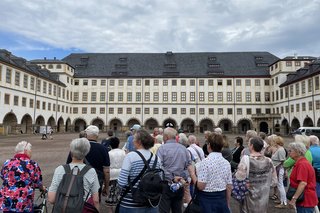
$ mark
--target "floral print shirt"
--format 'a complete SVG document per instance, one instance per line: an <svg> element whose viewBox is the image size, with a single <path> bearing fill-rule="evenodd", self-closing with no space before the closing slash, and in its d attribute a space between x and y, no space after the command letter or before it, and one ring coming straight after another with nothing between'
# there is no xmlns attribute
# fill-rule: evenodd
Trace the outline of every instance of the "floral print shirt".
<svg viewBox="0 0 320 213"><path fill-rule="evenodd" d="M21 212L32 212L34 196L34 189L42 185L42 177L40 168L36 162L30 159L27 155L23 154L16 154L13 158L5 161L1 170L0 176L3 181L3 183L0 189L0 210L6 211Z"/></svg>

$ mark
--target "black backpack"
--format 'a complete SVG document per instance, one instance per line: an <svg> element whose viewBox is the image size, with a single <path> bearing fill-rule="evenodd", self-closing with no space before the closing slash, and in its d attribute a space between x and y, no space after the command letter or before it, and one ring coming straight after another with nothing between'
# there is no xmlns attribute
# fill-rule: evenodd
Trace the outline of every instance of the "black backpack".
<svg viewBox="0 0 320 213"><path fill-rule="evenodd" d="M69 165L63 165L65 172L56 192L55 202L52 213L67 213L82 212L85 201L84 200L84 192L85 194L84 188L83 177L92 167L86 165L79 173L79 168L76 166L71 170Z"/></svg>
<svg viewBox="0 0 320 213"><path fill-rule="evenodd" d="M163 192L164 186L163 188L164 180L164 171L161 169L157 169L156 167L158 160L158 158L156 154L155 156L155 160L152 167L148 166L152 158L153 154L151 152L151 156L149 160L147 161L144 157L139 151L135 151L142 159L144 162L145 166L138 176L139 177L141 177L137 188L133 187L134 185L132 181L132 184L129 180L129 185L132 193L133 199L136 202L145 206L156 207L159 205Z"/></svg>

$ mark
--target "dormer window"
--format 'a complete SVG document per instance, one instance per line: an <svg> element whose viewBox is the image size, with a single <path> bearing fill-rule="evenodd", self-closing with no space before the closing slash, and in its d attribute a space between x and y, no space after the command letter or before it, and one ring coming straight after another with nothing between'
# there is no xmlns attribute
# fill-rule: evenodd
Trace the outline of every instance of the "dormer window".
<svg viewBox="0 0 320 213"><path fill-rule="evenodd" d="M255 60L262 60L264 58L261 56L255 56Z"/></svg>
<svg viewBox="0 0 320 213"><path fill-rule="evenodd" d="M51 64L49 64L48 67L48 69L53 69L53 65Z"/></svg>
<svg viewBox="0 0 320 213"><path fill-rule="evenodd" d="M125 57L120 57L119 60L121 62L127 62L127 58Z"/></svg>
<svg viewBox="0 0 320 213"><path fill-rule="evenodd" d="M175 68L178 66L174 63L167 63L169 64L165 64L163 65L167 68Z"/></svg>
<svg viewBox="0 0 320 213"><path fill-rule="evenodd" d="M220 66L220 64L213 64L209 63L208 66L210 68L219 68Z"/></svg>
<svg viewBox="0 0 320 213"><path fill-rule="evenodd" d="M210 61L216 61L216 57L214 56L209 56L208 59Z"/></svg>

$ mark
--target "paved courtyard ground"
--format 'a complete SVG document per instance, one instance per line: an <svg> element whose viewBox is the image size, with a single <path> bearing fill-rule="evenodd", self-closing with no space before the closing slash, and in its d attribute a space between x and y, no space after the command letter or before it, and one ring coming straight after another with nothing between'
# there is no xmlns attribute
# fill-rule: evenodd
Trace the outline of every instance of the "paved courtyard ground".
<svg viewBox="0 0 320 213"><path fill-rule="evenodd" d="M69 150L69 145L71 140L78 137L78 133L70 133L66 134L57 134L53 135L53 140L42 140L40 135L24 135L0 136L0 161L1 165L7 159L12 157L14 153L14 149L17 143L23 140L29 141L32 145L32 159L39 163L42 170L43 177L43 181L46 186L49 186L51 182L54 170L58 166L65 163ZM274 203L270 199L269 205L268 212L278 213L279 212L294 212L293 210L285 209L277 209L273 207ZM239 213L237 202L232 199L232 213ZM233 147L233 140L236 135L228 135L229 142L231 147ZM293 140L288 137L285 139L286 145ZM107 212L103 201L102 206L102 212ZM106 133L102 133L100 136L100 140L106 137ZM198 138L203 142L203 136L199 134ZM122 141L121 147L124 141ZM2 183L1 179L0 181L1 185ZM49 204L49 210L51 207Z"/></svg>

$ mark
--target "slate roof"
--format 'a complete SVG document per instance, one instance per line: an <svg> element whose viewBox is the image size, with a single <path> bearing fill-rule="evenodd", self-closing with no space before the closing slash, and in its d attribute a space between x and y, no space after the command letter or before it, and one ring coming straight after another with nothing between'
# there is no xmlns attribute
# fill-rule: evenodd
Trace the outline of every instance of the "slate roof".
<svg viewBox="0 0 320 213"><path fill-rule="evenodd" d="M231 77L236 76L241 77L266 76L270 76L268 66L278 60L279 58L267 52L210 52L188 53L176 53L169 52L165 53L73 53L61 60L71 65L75 68L75 73L74 77L78 77L82 78L87 77L113 77L117 78L126 77L187 77Z"/></svg>
<svg viewBox="0 0 320 213"><path fill-rule="evenodd" d="M31 63L25 59L14 55L10 52L4 49L0 49L0 61L2 61L11 65L15 67L17 67L36 76L46 79L60 85L65 87L66 85L59 81L59 76L56 74L50 72L49 70L41 68L41 67L35 64Z"/></svg>
<svg viewBox="0 0 320 213"><path fill-rule="evenodd" d="M280 88L300 81L307 78L311 77L315 75L320 74L320 59L318 58L308 65L308 67L301 68L296 71L296 72L288 74L287 77L286 81L280 85Z"/></svg>

